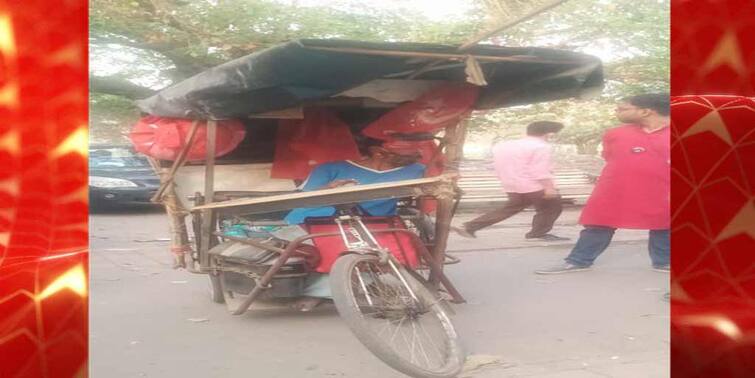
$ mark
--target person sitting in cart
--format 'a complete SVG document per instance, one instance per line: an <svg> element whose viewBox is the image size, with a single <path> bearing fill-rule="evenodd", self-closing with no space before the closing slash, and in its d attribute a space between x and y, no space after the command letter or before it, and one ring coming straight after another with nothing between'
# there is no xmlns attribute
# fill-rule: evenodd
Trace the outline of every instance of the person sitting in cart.
<svg viewBox="0 0 755 378"><path fill-rule="evenodd" d="M417 162L421 157L417 150L409 150L401 144L366 137L361 143L362 151L367 157L358 161L338 161L321 164L315 167L300 187L302 191L329 189L347 185L374 184L421 178L424 174L425 166ZM324 300L331 298L327 274L312 272L308 278L301 299L294 304L295 309L305 312L310 311ZM307 217L333 216L337 210L331 206L311 208L300 208L292 210L284 219L289 225L298 225L304 223ZM382 199L363 202L358 205L366 214L373 216L390 216L396 214L397 199ZM298 232L287 227L286 240L305 234L303 228ZM276 236L282 236L279 231Z"/></svg>

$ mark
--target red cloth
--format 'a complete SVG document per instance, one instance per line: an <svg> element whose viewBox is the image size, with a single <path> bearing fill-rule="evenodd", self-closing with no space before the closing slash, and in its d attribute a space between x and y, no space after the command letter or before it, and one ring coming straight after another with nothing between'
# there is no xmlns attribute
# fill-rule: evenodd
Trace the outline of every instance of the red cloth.
<svg viewBox="0 0 755 378"><path fill-rule="evenodd" d="M0 200L0 333L0 377L64 377L87 376L88 350L90 309L87 209L87 168L86 147L80 143L87 124L87 2L0 1L0 116Z"/></svg>
<svg viewBox="0 0 755 378"><path fill-rule="evenodd" d="M606 164L596 185L581 214L580 223L584 225L596 225L630 229L668 229L670 220L670 139L669 127L650 133L643 131L639 125L624 125L606 131L603 140L603 154Z"/></svg>
<svg viewBox="0 0 755 378"><path fill-rule="evenodd" d="M755 96L755 35L755 0L673 0L671 4L672 21L670 26L671 70L671 95L687 95L726 94L746 96Z"/></svg>
<svg viewBox="0 0 755 378"><path fill-rule="evenodd" d="M393 134L411 134L424 133L435 134L441 130L458 123L470 113L478 97L479 88L472 85L460 83L441 85L432 89L415 100L404 104L385 114L362 131L363 134L373 138L390 141L383 147L403 150L420 152L421 156L420 162L426 166L425 177L437 176L443 172L445 164L445 157L435 140L411 141L402 140ZM420 207L424 213L430 213L436 210L437 201L432 199L421 199Z"/></svg>
<svg viewBox="0 0 755 378"><path fill-rule="evenodd" d="M388 249L397 259L401 264L414 268L418 267L419 260L410 235L403 233L373 233L379 245ZM320 255L320 261L315 271L323 273L328 273L336 260L346 250L341 235L329 237L321 237L313 239L314 244L318 248ZM402 221L398 218L371 218L367 217L362 219L370 230L378 230L390 228L405 228ZM307 229L309 234L320 233L330 233L339 231L338 226L334 223L328 223L326 224L306 224Z"/></svg>
<svg viewBox="0 0 755 378"><path fill-rule="evenodd" d="M755 349L752 342L755 338L755 277L755 258L755 229L752 215L755 207L755 98L707 95L672 97L672 191L672 234L673 255L671 281L671 362L674 377L755 377ZM711 81L706 84L713 88L721 83L725 89L726 82ZM713 19L717 23L732 22L730 18ZM741 20L737 25L748 25L737 7ZM703 25L690 18L689 23L694 26ZM689 8L704 2L696 0Z"/></svg>
<svg viewBox="0 0 755 378"><path fill-rule="evenodd" d="M395 152L419 152L421 156L419 162L426 166L425 177L437 176L443 172L445 165L445 158L440 147L435 140L422 140L418 141L402 140L393 134L434 133L459 122L470 113L478 95L479 87L463 84L450 84L437 87L412 102L406 103L387 113L364 129L363 134L374 138L389 141L382 146ZM437 206L437 200L424 198L420 202L420 208L425 213L431 213L435 211Z"/></svg>
<svg viewBox="0 0 755 378"><path fill-rule="evenodd" d="M360 155L348 125L326 109L308 108L304 112L304 120L284 120L280 121L277 134L275 154L271 172L271 178L292 179L305 179L316 165L332 161L351 160L360 160Z"/></svg>
<svg viewBox="0 0 755 378"><path fill-rule="evenodd" d="M391 134L398 133L434 133L449 126L457 123L471 112L478 95L478 87L465 84L448 84L434 88L413 101L406 103L387 113L366 127L361 133L373 138L386 140L391 138Z"/></svg>
<svg viewBox="0 0 755 378"><path fill-rule="evenodd" d="M193 121L188 119L167 118L154 116L147 116L140 119L134 126L129 136L136 151L160 160L176 160L190 132ZM217 121L216 136L216 157L222 156L234 150L244 138L246 130L243 124L236 120ZM198 127L193 144L188 153L187 160L192 161L200 161L206 159L207 141L207 124L201 121Z"/></svg>

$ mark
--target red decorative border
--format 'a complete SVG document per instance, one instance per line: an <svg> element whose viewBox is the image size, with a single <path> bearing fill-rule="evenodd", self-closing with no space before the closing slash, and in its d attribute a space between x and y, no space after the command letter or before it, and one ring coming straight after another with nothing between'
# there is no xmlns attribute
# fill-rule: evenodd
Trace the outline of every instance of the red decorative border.
<svg viewBox="0 0 755 378"><path fill-rule="evenodd" d="M87 24L87 2L82 0L53 1L0 1L0 146L0 377L87 377L87 244L88 240L87 209Z"/></svg>
<svg viewBox="0 0 755 378"><path fill-rule="evenodd" d="M85 148L87 61L87 1L69 0L56 2L24 1L0 2L0 142L0 350L0 376L86 376L87 336L86 287L87 259L86 169ZM746 115L721 117L722 123L699 121L719 107L721 98L689 97L674 99L674 125L674 206L672 316L672 372L674 377L755 377L753 331L755 327L754 286L749 278L753 273L753 235L748 230L748 212L742 218L743 231L720 236L753 197L752 155ZM675 95L734 94L755 97L755 2L748 0L672 0L672 90ZM745 167L744 173L716 172L722 183L699 180L701 173L720 160L721 154L735 149L737 158L729 167Z"/></svg>
<svg viewBox="0 0 755 378"><path fill-rule="evenodd" d="M755 377L755 247L755 100L755 7L755 0L672 0L671 36L672 64L672 94L679 95L672 100L672 246L671 371L673 377Z"/></svg>
<svg viewBox="0 0 755 378"><path fill-rule="evenodd" d="M753 31L755 26L755 1L749 0L671 0L671 81L672 95L683 95L724 94L746 96L755 96L755 39Z"/></svg>

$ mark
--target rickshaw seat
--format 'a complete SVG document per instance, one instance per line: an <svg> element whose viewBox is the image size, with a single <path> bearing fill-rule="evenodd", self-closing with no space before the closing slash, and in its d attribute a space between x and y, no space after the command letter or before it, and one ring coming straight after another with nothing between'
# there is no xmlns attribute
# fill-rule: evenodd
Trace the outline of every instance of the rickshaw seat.
<svg viewBox="0 0 755 378"><path fill-rule="evenodd" d="M387 248L399 262L412 268L416 268L419 264L419 252L411 234L404 232L378 232L373 234L378 243L383 247ZM338 257L347 250L341 235L318 237L312 239L320 254L320 262L314 270L323 273L328 273ZM304 227L309 234L328 233L338 233L339 229L334 217L310 217L305 220ZM396 216L383 217L371 216L363 216L362 220L369 230L398 229L407 229L400 217Z"/></svg>

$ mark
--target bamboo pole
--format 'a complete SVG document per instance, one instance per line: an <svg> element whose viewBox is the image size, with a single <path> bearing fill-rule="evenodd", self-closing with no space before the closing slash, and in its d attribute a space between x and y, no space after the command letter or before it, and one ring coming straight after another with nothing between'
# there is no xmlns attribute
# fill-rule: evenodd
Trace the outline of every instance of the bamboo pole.
<svg viewBox="0 0 755 378"><path fill-rule="evenodd" d="M434 244L435 244L432 252L433 260L431 267L430 284L436 290L442 282L443 272L443 264L454 211L453 203L456 192L456 184L454 181L447 190L437 196L436 226ZM453 177L457 178L459 177L453 174L458 172L458 162L463 156L463 145L466 134L466 119L460 122L446 128L444 138L444 154ZM445 286L449 292L453 295L454 302L462 304L465 300L461 295L449 282Z"/></svg>
<svg viewBox="0 0 755 378"><path fill-rule="evenodd" d="M439 53L408 51L386 50L373 49L353 48L319 47L311 46L305 46L305 48L315 50L350 53L369 55L387 56L408 57L420 58L439 59L443 60L454 59L464 60L469 58L470 56L480 61L501 62L523 62L542 63L565 64L570 64L574 62L559 60L560 61L540 59L537 57L529 55L521 55L505 57L485 55L476 55L453 53Z"/></svg>
<svg viewBox="0 0 755 378"><path fill-rule="evenodd" d="M188 213L178 200L175 190L174 180L178 169L183 166L194 141L198 126L199 121L195 120L192 124L191 128L182 148L167 175L163 173L157 161L153 158L148 159L153 169L158 175L161 181L160 187L156 193L151 199L152 202L161 203L164 207L169 218L169 227L171 234L171 255L173 259L173 269L183 268L188 269L193 269L191 253L193 252L189 242L185 219Z"/></svg>
<svg viewBox="0 0 755 378"><path fill-rule="evenodd" d="M454 172L458 171L458 163L463 157L463 146L466 138L468 118L464 118L458 123L447 128L444 137L445 152L446 160L452 168Z"/></svg>
<svg viewBox="0 0 755 378"><path fill-rule="evenodd" d="M204 198L206 204L214 203L214 178L217 122L213 120L207 121L207 145L205 167ZM199 253L200 271L209 268L209 256L208 252L212 245L211 240L215 238L213 234L214 220L214 212L210 209L202 212L202 218L201 228L202 234L200 239L201 243Z"/></svg>
<svg viewBox="0 0 755 378"><path fill-rule="evenodd" d="M194 120L191 127L188 135L184 142L183 147L176 158L167 176L166 180L161 180L161 186L151 200L153 202L160 202L164 193L169 186L172 185L177 171L186 161L189 151L193 144L198 127L199 120Z"/></svg>
<svg viewBox="0 0 755 378"><path fill-rule="evenodd" d="M507 22L497 28L479 34L463 44L456 50L461 53L468 50L477 45L481 41L499 33L504 30L530 19L563 3L569 0L558 0L547 4L509 22ZM429 63L417 70L408 77L408 79L413 79L426 72L445 60L438 60Z"/></svg>
<svg viewBox="0 0 755 378"><path fill-rule="evenodd" d="M171 255L173 259L172 269L187 268L187 261L190 261L191 256L186 256L192 252L186 227L185 219L189 212L179 202L175 190L175 186L172 182L168 184L166 176L162 171L156 159L148 156L148 160L154 172L160 177L161 185L166 185L165 195L163 195L157 200L155 196L151 201L162 204L169 218L169 227L171 235Z"/></svg>
<svg viewBox="0 0 755 378"><path fill-rule="evenodd" d="M441 278L443 274L443 263L445 259L445 252L447 247L447 243L451 227L451 220L453 216L452 212L453 204L453 198L452 193L444 193L435 197L437 201L436 218L436 227L432 257L430 264L430 284L433 290L437 291L441 282ZM463 301L463 298L454 298L458 301Z"/></svg>
<svg viewBox="0 0 755 378"><path fill-rule="evenodd" d="M182 268L193 270L193 264L188 263L192 261L191 253L193 252L189 242L185 218L190 213L181 205L175 190L175 186L171 185L163 197L163 201L166 211L170 218L171 244L171 253L174 260L173 269Z"/></svg>

